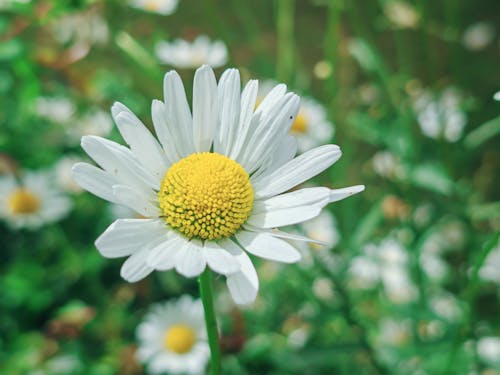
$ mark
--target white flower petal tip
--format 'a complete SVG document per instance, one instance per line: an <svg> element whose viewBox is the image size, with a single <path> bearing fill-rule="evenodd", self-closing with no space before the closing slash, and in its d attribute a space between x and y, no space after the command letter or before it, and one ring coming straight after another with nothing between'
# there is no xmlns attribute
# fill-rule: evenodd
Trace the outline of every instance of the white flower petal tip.
<svg viewBox="0 0 500 375"><path fill-rule="evenodd" d="M237 259L227 251L219 246L218 244L206 241L204 245L203 254L205 258L207 264L211 269L220 274L225 275L231 275L241 270L241 266Z"/></svg>
<svg viewBox="0 0 500 375"><path fill-rule="evenodd" d="M346 198L350 196L361 192L365 190L365 186L363 185L355 185L357 186L346 187L348 188L335 189L330 191L330 196L329 201L330 203L338 201Z"/></svg>
<svg viewBox="0 0 500 375"><path fill-rule="evenodd" d="M300 252L287 242L273 236L269 233L263 232L258 233L247 231L241 231L235 235L237 239L243 248L253 255L266 259L284 263L295 263L301 260L301 256Z"/></svg>
<svg viewBox="0 0 500 375"><path fill-rule="evenodd" d="M206 265L206 260L203 254L203 246L200 241L196 240L192 240L189 242L187 242L185 246L177 253L176 258L176 263L175 268L177 272L186 277L190 278L199 276L205 269Z"/></svg>

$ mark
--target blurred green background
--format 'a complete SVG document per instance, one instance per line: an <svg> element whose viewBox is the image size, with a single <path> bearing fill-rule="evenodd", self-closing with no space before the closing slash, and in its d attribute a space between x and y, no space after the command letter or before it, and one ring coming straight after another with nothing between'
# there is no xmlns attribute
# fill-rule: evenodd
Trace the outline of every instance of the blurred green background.
<svg viewBox="0 0 500 375"><path fill-rule="evenodd" d="M338 163L316 179L315 183L338 187L365 183L366 192L328 207L337 220L335 229L341 238L329 249L304 249L306 261L285 267L267 262L257 262L261 288L255 305L241 309L231 304L222 277L215 282L222 336L224 374L500 374L500 169L500 94L493 95L500 90L500 1L421 0L180 1L170 14L158 14L150 1L149 9L140 9L122 1L24 1L0 0L0 175L22 177L26 170L51 170L72 203L72 210L61 220L33 230L12 228L6 219L0 222L0 374L141 374L145 372L134 356L136 346L135 329L151 304L187 293L198 296L196 281L183 278L173 272L155 273L137 284L129 284L118 276L122 260L103 259L92 244L118 214L106 202L71 186L68 175L72 161L86 159L79 145L79 136L93 132L107 136L111 125L108 109L115 100L127 104L146 124L151 125L150 100L162 97L162 75L173 67L156 57L157 43L181 38L190 41L202 34L227 46L227 60L216 71L218 77L225 67L239 67L243 82L251 78L285 82L291 90L319 102L335 132L332 142L341 146L344 155ZM190 97L194 68L178 68ZM109 137L122 143L115 128Z"/></svg>

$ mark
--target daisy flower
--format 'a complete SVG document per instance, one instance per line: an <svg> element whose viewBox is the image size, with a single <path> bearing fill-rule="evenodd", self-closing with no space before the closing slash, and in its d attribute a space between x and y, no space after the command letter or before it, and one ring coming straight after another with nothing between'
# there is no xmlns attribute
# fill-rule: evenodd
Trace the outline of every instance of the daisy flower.
<svg viewBox="0 0 500 375"><path fill-rule="evenodd" d="M228 55L226 46L222 41L218 40L212 42L207 36L203 35L197 37L192 43L182 39L178 39L170 43L165 41L158 42L156 46L156 57L164 64L170 65L178 68L187 69L195 68L203 64L209 65L215 68L220 67L226 64L228 59Z"/></svg>
<svg viewBox="0 0 500 375"><path fill-rule="evenodd" d="M162 15L169 15L173 13L176 9L178 4L178 0L130 0L129 5L134 8L141 9L141 10Z"/></svg>
<svg viewBox="0 0 500 375"><path fill-rule="evenodd" d="M52 173L48 172L26 172L23 177L21 182L16 181L13 175L9 175L0 177L0 218L4 219L10 227L17 229L22 228L35 229L40 227L45 224L57 221L65 216L70 210L72 205L71 200L60 192L53 184L54 179Z"/></svg>
<svg viewBox="0 0 500 375"><path fill-rule="evenodd" d="M292 124L290 132L296 139L298 143L298 151L303 152L312 148L323 144L331 139L334 134L334 125L328 121L325 109L320 103L311 98L301 98L301 103L299 111ZM260 86L257 103L260 103L263 99L277 84L272 81L266 81Z"/></svg>
<svg viewBox="0 0 500 375"><path fill-rule="evenodd" d="M82 137L82 147L101 168L85 163L78 163L73 168L73 177L86 190L106 200L129 207L145 218L116 220L96 241L96 246L104 257L128 257L121 269L121 276L131 283L140 280L155 270L163 271L173 269L187 277L199 276L207 267L226 276L229 289L236 303L247 304L255 300L258 288L257 274L248 254L279 262L294 263L300 259L300 254L288 240L313 241L305 237L280 231L276 228L299 223L318 216L324 206L364 190L364 185L332 190L323 186L288 191L325 170L341 157L340 147L326 144L295 157L296 141L289 131L299 109L299 98L282 84L276 86L255 110L258 86L257 81L249 81L241 93L239 72L235 69L227 69L217 83L211 67L203 66L194 73L193 108L191 113L180 77L174 70L166 74L164 80L164 101L154 100L152 104L152 118L158 141L134 114L121 103L113 104L112 114L122 136L130 148L97 136Z"/></svg>
<svg viewBox="0 0 500 375"><path fill-rule="evenodd" d="M53 26L53 34L55 39L61 44L70 44L91 46L94 45L102 45L106 44L109 38L109 28L105 19L98 13L92 10L84 12L76 12L67 14L62 17L58 18Z"/></svg>
<svg viewBox="0 0 500 375"><path fill-rule="evenodd" d="M202 301L193 299L189 295L184 295L177 300L153 305L141 324L137 327L138 347L136 354L139 361L147 365L149 373L155 374L172 373L195 374L202 374L210 355L206 334Z"/></svg>
<svg viewBox="0 0 500 375"><path fill-rule="evenodd" d="M462 103L462 96L454 87L448 87L436 96L429 91L424 90L418 94L412 105L422 132L426 136L430 138L437 139L443 138L449 142L455 142L460 139L467 122L467 117L461 107Z"/></svg>

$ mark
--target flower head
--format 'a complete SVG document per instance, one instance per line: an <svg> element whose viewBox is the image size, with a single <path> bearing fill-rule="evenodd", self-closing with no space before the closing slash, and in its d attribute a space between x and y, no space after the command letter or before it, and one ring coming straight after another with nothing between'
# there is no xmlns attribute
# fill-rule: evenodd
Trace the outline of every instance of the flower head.
<svg viewBox="0 0 500 375"><path fill-rule="evenodd" d="M212 68L203 65L195 73L192 112L189 107L180 77L174 70L166 74L164 82L164 101L153 100L152 115L158 141L128 108L118 103L113 106L112 112L121 134L130 148L96 136L82 137L82 147L101 168L84 163L77 163L73 169L73 177L83 188L108 201L129 207L145 218L116 220L96 241L97 248L106 258L129 256L121 270L122 277L131 282L138 281L154 271L175 269L186 277L196 277L207 267L226 276L229 289L236 303L245 304L254 301L258 288L258 278L254 267L247 253L278 262L291 263L300 260L300 254L289 241L311 241L305 237L280 231L275 228L299 223L317 217L325 205L364 190L363 185L334 190L325 187L305 188L289 192L293 188L323 171L341 157L340 148L335 145L321 146L296 157L296 140L288 133L299 111L299 99L294 93L287 93L285 84L277 85L256 108L258 82L250 80L241 93L239 72L234 69L226 70L217 85Z"/></svg>
<svg viewBox="0 0 500 375"><path fill-rule="evenodd" d="M23 177L20 183L11 175L0 177L0 218L2 218L13 228L23 228L35 229L47 223L54 222L65 216L71 208L71 203L70 199L62 194L54 185L54 179L52 173L48 172L26 172Z"/></svg>
<svg viewBox="0 0 500 375"><path fill-rule="evenodd" d="M178 4L178 0L130 0L129 2L130 6L147 12L156 13L162 15L169 15L173 13L176 9Z"/></svg>
<svg viewBox="0 0 500 375"><path fill-rule="evenodd" d="M200 300L194 300L187 294L175 301L153 305L141 324L137 327L138 345L137 357L140 361L147 364L149 372L153 374L161 374L165 372L189 374L202 374L209 357L202 303Z"/></svg>
<svg viewBox="0 0 500 375"><path fill-rule="evenodd" d="M222 41L218 40L212 42L206 35L200 35L192 43L182 39L178 39L170 43L165 41L159 42L156 46L156 55L161 62L178 68L195 68L203 64L207 64L215 68L220 67L226 64L228 59L226 46Z"/></svg>

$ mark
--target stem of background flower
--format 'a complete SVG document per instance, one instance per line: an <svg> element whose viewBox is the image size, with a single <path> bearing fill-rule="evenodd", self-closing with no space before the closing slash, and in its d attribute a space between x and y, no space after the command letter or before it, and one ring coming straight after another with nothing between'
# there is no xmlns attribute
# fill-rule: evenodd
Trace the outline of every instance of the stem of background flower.
<svg viewBox="0 0 500 375"><path fill-rule="evenodd" d="M289 83L292 76L294 65L293 27L294 25L294 16L295 0L278 0L277 5L277 54L276 58L277 62L277 77L279 81Z"/></svg>
<svg viewBox="0 0 500 375"><path fill-rule="evenodd" d="M210 375L217 375L220 373L221 363L221 358L218 333L217 324L214 308L213 299L211 270L207 267L203 273L200 276L198 280L201 299L203 304L206 327L209 345L211 353L210 370Z"/></svg>

